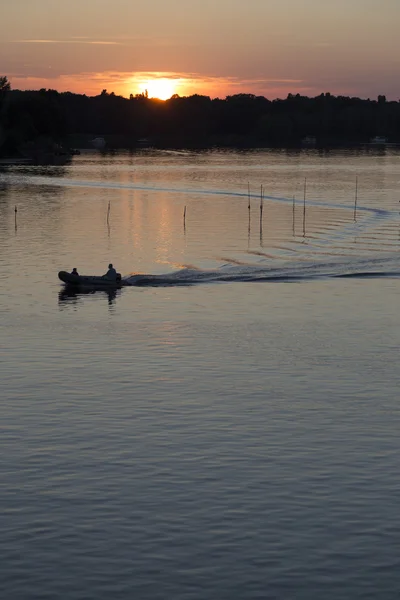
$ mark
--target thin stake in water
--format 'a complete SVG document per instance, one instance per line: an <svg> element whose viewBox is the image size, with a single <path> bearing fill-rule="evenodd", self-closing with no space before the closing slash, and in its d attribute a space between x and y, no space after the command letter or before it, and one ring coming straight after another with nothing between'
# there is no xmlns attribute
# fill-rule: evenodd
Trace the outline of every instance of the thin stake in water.
<svg viewBox="0 0 400 600"><path fill-rule="evenodd" d="M110 200L108 203L107 219L107 224L109 224L110 207Z"/></svg>
<svg viewBox="0 0 400 600"><path fill-rule="evenodd" d="M358 192L358 176L356 176L355 189L355 193L354 212L354 221L356 221L357 210Z"/></svg>
<svg viewBox="0 0 400 600"><path fill-rule="evenodd" d="M307 184L307 180L305 177L304 184L304 192L303 211L303 237L305 237L306 233L306 198Z"/></svg>
<svg viewBox="0 0 400 600"><path fill-rule="evenodd" d="M293 225L293 236L295 236L295 196L293 196L293 217L292 221Z"/></svg>
<svg viewBox="0 0 400 600"><path fill-rule="evenodd" d="M264 195L263 186L261 183L260 200L260 246L263 247L263 225L262 221L263 213L263 199Z"/></svg>
<svg viewBox="0 0 400 600"><path fill-rule="evenodd" d="M248 181L248 244L250 243L250 239L251 221L251 202L250 197L251 199L250 188L250 184Z"/></svg>

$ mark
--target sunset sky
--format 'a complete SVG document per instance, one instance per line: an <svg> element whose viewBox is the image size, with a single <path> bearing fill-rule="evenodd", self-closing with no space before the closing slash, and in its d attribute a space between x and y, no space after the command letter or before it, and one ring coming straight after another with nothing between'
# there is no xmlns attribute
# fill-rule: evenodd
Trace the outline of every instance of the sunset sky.
<svg viewBox="0 0 400 600"><path fill-rule="evenodd" d="M48 88L97 95L102 89L126 96L148 90L150 96L166 98L177 92L180 96L198 93L219 97L237 93L252 93L270 98L286 97L289 92L312 96L324 92L375 98L379 93L396 100L400 98L400 0L255 0L67 0L1 0L0 74L8 77L13 88L24 89Z"/></svg>

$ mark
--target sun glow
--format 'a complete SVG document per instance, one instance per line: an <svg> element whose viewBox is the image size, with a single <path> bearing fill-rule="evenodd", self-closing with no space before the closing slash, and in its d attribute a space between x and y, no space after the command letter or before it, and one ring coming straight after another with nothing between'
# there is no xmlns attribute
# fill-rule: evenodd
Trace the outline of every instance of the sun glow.
<svg viewBox="0 0 400 600"><path fill-rule="evenodd" d="M177 80L166 78L159 78L141 82L139 86L140 93L145 93L147 89L148 98L157 98L161 100L166 100L170 98L176 92L177 86Z"/></svg>

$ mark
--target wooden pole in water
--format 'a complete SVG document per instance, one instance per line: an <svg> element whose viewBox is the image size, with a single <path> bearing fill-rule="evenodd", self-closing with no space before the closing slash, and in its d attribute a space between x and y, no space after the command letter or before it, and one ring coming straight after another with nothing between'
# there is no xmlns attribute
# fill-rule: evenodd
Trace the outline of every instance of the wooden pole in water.
<svg viewBox="0 0 400 600"><path fill-rule="evenodd" d="M263 198L264 194L263 190L263 186L261 183L260 202L260 244L261 248L263 245L263 224L262 220L263 216Z"/></svg>
<svg viewBox="0 0 400 600"><path fill-rule="evenodd" d="M184 225L185 227L186 215L186 204L184 207L183 220Z"/></svg>
<svg viewBox="0 0 400 600"><path fill-rule="evenodd" d="M305 238L306 224L306 196L307 184L307 180L305 177L304 184L304 191L303 210L303 235Z"/></svg>
<svg viewBox="0 0 400 600"><path fill-rule="evenodd" d="M355 195L354 212L354 221L356 221L357 206L358 194L358 176L356 176L355 189Z"/></svg>
<svg viewBox="0 0 400 600"><path fill-rule="evenodd" d="M15 231L17 228L17 207L16 205L14 210L15 218Z"/></svg>
<svg viewBox="0 0 400 600"><path fill-rule="evenodd" d="M248 247L250 243L251 220L251 201L250 188L250 184L248 181Z"/></svg>
<svg viewBox="0 0 400 600"><path fill-rule="evenodd" d="M108 204L107 219L107 224L109 224L110 207L110 200Z"/></svg>
<svg viewBox="0 0 400 600"><path fill-rule="evenodd" d="M295 196L293 196L293 210L292 208L293 217L292 221L293 227L293 236L295 236Z"/></svg>

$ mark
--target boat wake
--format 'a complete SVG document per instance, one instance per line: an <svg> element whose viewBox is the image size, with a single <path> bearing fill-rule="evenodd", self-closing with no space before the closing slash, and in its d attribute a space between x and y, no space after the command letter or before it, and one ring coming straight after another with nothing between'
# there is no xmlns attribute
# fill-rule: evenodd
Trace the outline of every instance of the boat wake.
<svg viewBox="0 0 400 600"><path fill-rule="evenodd" d="M242 282L304 282L308 281L335 278L400 278L400 270L398 257L391 255L377 258L339 259L327 261L290 262L284 261L274 261L267 265L242 265L227 263L214 270L208 270L189 268L183 268L177 271L160 275L146 274L132 274L123 278L124 284L130 286L154 287L159 286L188 286L202 284Z"/></svg>

